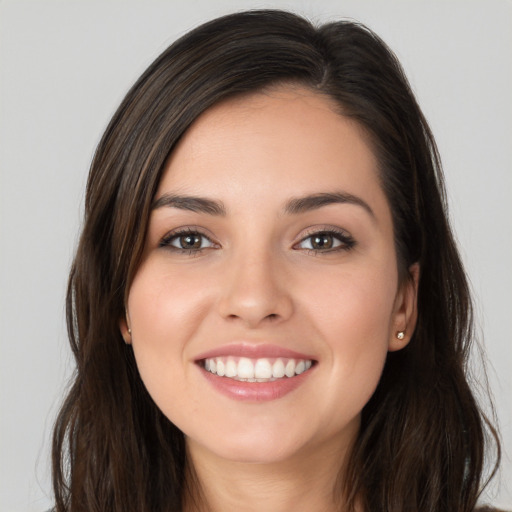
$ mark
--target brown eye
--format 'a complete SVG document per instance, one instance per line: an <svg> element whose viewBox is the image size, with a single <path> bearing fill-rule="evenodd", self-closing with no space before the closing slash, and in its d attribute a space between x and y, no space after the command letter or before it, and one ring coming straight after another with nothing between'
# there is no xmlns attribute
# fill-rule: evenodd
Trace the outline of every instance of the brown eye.
<svg viewBox="0 0 512 512"><path fill-rule="evenodd" d="M183 235L176 239L179 245L179 248L184 249L197 249L201 248L202 242L202 236L197 234L186 234L188 235Z"/></svg>
<svg viewBox="0 0 512 512"><path fill-rule="evenodd" d="M319 231L304 238L294 247L297 249L302 249L308 251L318 252L317 253L351 249L355 244L354 240L348 233L335 231Z"/></svg>
<svg viewBox="0 0 512 512"><path fill-rule="evenodd" d="M189 231L188 230L179 232L172 233L163 238L159 245L166 248L176 251L200 252L204 249L215 247L215 244L205 235L199 232Z"/></svg>
<svg viewBox="0 0 512 512"><path fill-rule="evenodd" d="M331 249L334 244L334 239L332 235L328 234L319 234L311 237L311 245L313 249L321 250L324 249Z"/></svg>

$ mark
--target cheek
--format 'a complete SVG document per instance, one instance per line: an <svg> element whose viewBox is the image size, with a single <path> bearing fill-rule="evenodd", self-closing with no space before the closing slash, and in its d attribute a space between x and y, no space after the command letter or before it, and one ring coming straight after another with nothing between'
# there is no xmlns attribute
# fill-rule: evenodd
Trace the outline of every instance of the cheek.
<svg viewBox="0 0 512 512"><path fill-rule="evenodd" d="M313 284L311 277L304 280L302 287L308 289L309 293L303 295L309 297L307 308L316 319L319 326L324 326L326 332L331 332L334 339L344 343L349 341L357 346L376 339L388 341L389 329L392 320L397 286L397 274L392 263L388 266L380 264L378 265L356 265L338 268L332 267L323 275L317 275L315 281L319 283L326 283L322 286Z"/></svg>
<svg viewBox="0 0 512 512"><path fill-rule="evenodd" d="M189 357L187 341L191 339L201 323L201 318L205 310L203 294L199 293L193 275L184 280L177 272L172 273L166 266L154 264L141 266L132 284L128 299L128 308L132 331L132 345L140 375L149 393L162 410L166 411L185 395L186 388L184 384L190 367L187 363Z"/></svg>
<svg viewBox="0 0 512 512"><path fill-rule="evenodd" d="M183 272L175 271L171 272L165 264L157 264L142 266L138 272L130 290L128 305L134 333L138 339L143 339L146 344L156 344L161 343L176 350L181 344L180 338L185 338L188 331L196 326L204 308L201 304L204 296L201 292L201 287L205 283L200 276L193 273L187 273L184 280Z"/></svg>
<svg viewBox="0 0 512 512"><path fill-rule="evenodd" d="M330 273L329 279L324 281L329 285L322 290L313 286L306 308L311 319L325 343L328 361L331 366L327 386L331 389L349 391L349 393L340 393L339 398L347 409L360 410L372 395L379 381L386 358L392 325L396 288L396 273L383 271L379 266L373 268L369 265L362 271L355 268L352 272L342 271Z"/></svg>

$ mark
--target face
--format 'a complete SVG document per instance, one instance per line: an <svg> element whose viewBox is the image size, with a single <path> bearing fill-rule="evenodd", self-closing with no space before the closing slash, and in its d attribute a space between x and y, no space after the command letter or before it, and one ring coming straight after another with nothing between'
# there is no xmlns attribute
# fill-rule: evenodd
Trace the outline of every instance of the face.
<svg viewBox="0 0 512 512"><path fill-rule="evenodd" d="M143 260L131 286L121 330L126 341L132 343L140 374L151 396L166 416L184 432L189 447L233 461L262 462L286 460L325 446L338 451L350 445L358 431L360 412L376 388L388 352L405 346L414 322L414 285L399 285L390 208L379 183L376 159L362 130L353 122L337 114L329 100L308 90L284 88L227 101L210 109L188 130L169 160L153 204ZM406 330L404 339L397 339L396 332Z"/></svg>

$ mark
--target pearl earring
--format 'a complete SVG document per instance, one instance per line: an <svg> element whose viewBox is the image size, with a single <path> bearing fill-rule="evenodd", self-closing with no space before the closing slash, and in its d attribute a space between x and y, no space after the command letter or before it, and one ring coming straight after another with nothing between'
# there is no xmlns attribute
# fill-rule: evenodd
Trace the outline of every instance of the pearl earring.
<svg viewBox="0 0 512 512"><path fill-rule="evenodd" d="M396 335L396 338L400 340L403 340L405 336L405 335L404 331L398 331Z"/></svg>

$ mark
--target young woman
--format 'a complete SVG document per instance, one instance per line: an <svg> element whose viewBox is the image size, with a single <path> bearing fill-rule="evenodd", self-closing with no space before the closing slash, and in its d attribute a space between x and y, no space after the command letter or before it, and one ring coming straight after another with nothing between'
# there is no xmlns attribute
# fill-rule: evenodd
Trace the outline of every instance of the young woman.
<svg viewBox="0 0 512 512"><path fill-rule="evenodd" d="M299 16L279 11L253 11L226 16L203 25L177 41L155 61L132 88L111 121L95 154L88 180L83 231L69 280L68 327L77 366L75 381L58 418L54 435L54 485L57 511L362 511L473 511L481 488L486 432L497 437L477 406L465 377L465 364L472 337L471 301L463 268L447 221L442 174L434 140L394 55L374 33L359 24L341 21L316 28Z"/></svg>

